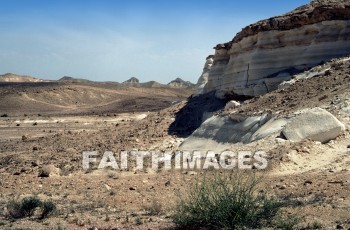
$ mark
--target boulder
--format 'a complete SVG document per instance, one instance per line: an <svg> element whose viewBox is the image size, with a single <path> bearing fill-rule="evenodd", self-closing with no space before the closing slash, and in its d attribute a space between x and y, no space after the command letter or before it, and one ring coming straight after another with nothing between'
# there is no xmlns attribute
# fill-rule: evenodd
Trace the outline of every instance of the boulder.
<svg viewBox="0 0 350 230"><path fill-rule="evenodd" d="M144 119L149 115L145 114L141 114L137 116L136 116L133 121L136 121L134 122L139 121Z"/></svg>
<svg viewBox="0 0 350 230"><path fill-rule="evenodd" d="M240 105L240 103L234 100L232 100L228 102L225 107L225 110L227 110L239 107Z"/></svg>
<svg viewBox="0 0 350 230"><path fill-rule="evenodd" d="M283 130L283 134L288 140L295 141L301 141L305 139L310 139L314 141L318 141L322 143L325 143L336 138L338 136L345 130L345 126L339 120L326 110L319 108L315 108L303 110L298 112L296 116L289 121Z"/></svg>
<svg viewBox="0 0 350 230"><path fill-rule="evenodd" d="M271 114L267 114L259 116L245 116L238 114L233 114L229 116L214 116L205 121L194 133L181 144L180 150L212 150L221 151L229 148L230 144L241 143L250 143L270 136L276 133L280 133L286 123L286 119L275 119Z"/></svg>

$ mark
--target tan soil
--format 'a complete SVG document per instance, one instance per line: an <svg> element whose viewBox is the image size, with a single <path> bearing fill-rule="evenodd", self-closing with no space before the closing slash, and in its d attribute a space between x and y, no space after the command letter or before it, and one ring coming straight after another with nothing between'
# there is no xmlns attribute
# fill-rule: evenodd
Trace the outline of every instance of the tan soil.
<svg viewBox="0 0 350 230"><path fill-rule="evenodd" d="M5 225L0 227L32 229L53 229L60 225L66 229L172 229L176 226L171 222L171 216L178 194L185 194L188 185L204 175L212 172L166 171L154 172L148 168L142 171L94 170L86 172L82 169L82 152L89 150L119 152L123 150L138 149L142 150L153 149L174 151L186 136L195 128L200 115L191 117L191 111L197 111L207 105L207 110L217 110L223 106L210 107L211 99L208 95L185 102L186 91L175 89L116 89L112 87L89 86L78 84L48 85L6 86L0 88L1 99L1 113L8 113L9 117L0 117L0 209L0 222ZM319 221L325 229L350 228L350 147L350 134L348 130L335 140L323 145L308 140L298 143L277 140L273 137L246 145L238 144L232 146L232 151L245 150L262 150L268 152L270 157L270 166L268 170L258 173L264 177L260 188L290 204L282 210L286 215L293 214L302 217L300 229ZM349 113L344 112L346 107L350 105L349 88L349 62L339 66L334 66L329 75L317 77L299 82L287 89L273 92L261 97L249 100L237 112L249 114L267 111L282 114L289 114L299 109L320 106L327 109L338 117L349 128L350 122ZM6 215L6 204L12 199L17 199L34 194L45 200L51 199L58 205L58 212L53 216L43 220L28 218L12 221ZM40 170L46 165L53 165L61 170L61 175L49 177L38 177ZM91 87L88 91L98 95L104 95L105 101L96 96L93 101L86 101L77 95L86 87ZM134 100L139 110L134 109L124 101ZM148 114L147 118L138 121L134 119L141 114ZM11 103L17 102L19 97L23 99L23 104L17 107ZM176 100L182 101L178 104L169 107L170 103ZM59 102L54 95L54 91L63 98ZM23 93L35 101L30 104L27 98L23 97ZM75 99L71 102L63 99L67 97ZM234 111L220 111L221 115ZM152 208L160 213L149 213ZM73 101L78 101L78 106L74 105ZM120 103L114 103L120 97ZM96 106L104 102L102 107ZM161 103L163 99L167 105Z"/></svg>

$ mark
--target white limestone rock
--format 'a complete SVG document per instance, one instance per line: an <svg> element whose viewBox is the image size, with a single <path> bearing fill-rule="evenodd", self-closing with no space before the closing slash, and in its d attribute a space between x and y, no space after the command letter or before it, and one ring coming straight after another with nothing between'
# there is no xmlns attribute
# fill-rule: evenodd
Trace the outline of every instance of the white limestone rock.
<svg viewBox="0 0 350 230"><path fill-rule="evenodd" d="M198 80L197 84L196 85L196 93L195 91L194 95L199 95L203 93L204 88L208 81L209 72L211 69L213 62L213 55L211 55L206 58L206 62L204 66L202 74Z"/></svg>
<svg viewBox="0 0 350 230"><path fill-rule="evenodd" d="M272 115L268 114L260 116L254 116L248 117L236 114L224 117L218 116L213 116L206 121L188 138L181 144L180 149L183 150L214 150L219 151L227 149L231 144L240 143L248 143L262 139L276 133L280 133L286 123L286 119L281 119L275 120Z"/></svg>
<svg viewBox="0 0 350 230"><path fill-rule="evenodd" d="M228 102L225 107L225 110L233 109L239 107L241 105L240 102L234 101L236 100L232 100Z"/></svg>
<svg viewBox="0 0 350 230"><path fill-rule="evenodd" d="M137 115L133 120L135 122L140 121L144 119L149 115L146 114L139 114L141 115Z"/></svg>
<svg viewBox="0 0 350 230"><path fill-rule="evenodd" d="M315 1L282 16L264 20L246 27L230 42L216 46L211 68L204 71L200 79L199 93L207 93L216 90L216 96L223 99L226 95L235 94L249 96L258 96L277 89L281 82L290 80L293 75L301 73L306 70L326 62L334 58L343 57L350 54L350 1L344 1L324 2Z"/></svg>
<svg viewBox="0 0 350 230"><path fill-rule="evenodd" d="M339 120L326 110L319 108L313 108L300 111L295 117L290 120L283 130L283 134L288 140L295 141L301 141L305 139L310 139L314 141L318 141L324 143L334 139L338 136L345 130L345 126Z"/></svg>

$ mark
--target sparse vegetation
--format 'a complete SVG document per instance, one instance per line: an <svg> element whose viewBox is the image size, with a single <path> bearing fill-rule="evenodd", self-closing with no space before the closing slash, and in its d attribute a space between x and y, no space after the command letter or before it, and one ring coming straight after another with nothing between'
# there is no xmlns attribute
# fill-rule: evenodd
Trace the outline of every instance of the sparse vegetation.
<svg viewBox="0 0 350 230"><path fill-rule="evenodd" d="M40 208L41 210L39 218L42 219L46 218L51 213L56 210L56 208L55 204L51 201L41 201L39 198L35 197L27 197L19 201L12 200L6 205L10 216L15 219L33 216L33 215L37 208Z"/></svg>
<svg viewBox="0 0 350 230"><path fill-rule="evenodd" d="M316 221L312 224L312 228L315 229L322 229L323 227L322 223L321 223L317 221Z"/></svg>
<svg viewBox="0 0 350 230"><path fill-rule="evenodd" d="M159 215L162 211L162 206L160 202L155 199L153 199L150 204L144 206L145 212L146 210L149 215Z"/></svg>
<svg viewBox="0 0 350 230"><path fill-rule="evenodd" d="M38 198L34 197L26 197L28 198L24 198L21 203L21 209L23 212L25 217L26 216L31 216L33 215L36 208L39 207L40 207L42 202Z"/></svg>
<svg viewBox="0 0 350 230"><path fill-rule="evenodd" d="M135 225L142 225L142 221L140 217L138 216L136 216L134 221Z"/></svg>
<svg viewBox="0 0 350 230"><path fill-rule="evenodd" d="M42 211L40 217L40 219L44 219L45 218L55 211L56 209L56 205L51 201L44 201L44 203L43 201L41 205Z"/></svg>
<svg viewBox="0 0 350 230"><path fill-rule="evenodd" d="M264 193L256 191L259 180L253 175L244 175L239 173L223 174L216 174L212 177L205 177L200 183L196 183L190 190L187 196L180 198L176 207L173 217L173 221L180 227L208 227L228 229L235 229L241 227L250 227L255 228L272 225L272 220L276 215L281 206L279 202L272 198L268 198Z"/></svg>
<svg viewBox="0 0 350 230"><path fill-rule="evenodd" d="M52 229L54 230L64 230L64 228L59 224L54 228Z"/></svg>
<svg viewBox="0 0 350 230"><path fill-rule="evenodd" d="M291 230L295 229L296 225L298 225L301 221L301 219L299 217L295 216L290 216L286 218L280 217L274 222L274 226L279 229L286 230Z"/></svg>

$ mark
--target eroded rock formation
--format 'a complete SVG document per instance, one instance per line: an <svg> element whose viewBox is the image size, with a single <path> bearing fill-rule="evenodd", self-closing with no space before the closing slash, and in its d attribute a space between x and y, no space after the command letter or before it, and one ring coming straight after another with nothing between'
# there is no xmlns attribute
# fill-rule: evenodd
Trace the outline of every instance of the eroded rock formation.
<svg viewBox="0 0 350 230"><path fill-rule="evenodd" d="M214 59L214 55L209 55L206 59L206 61L203 70L202 74L198 80L197 84L196 85L197 91L194 93L197 95L201 94L204 92L204 88L207 83L208 83L208 79L211 68L213 64Z"/></svg>
<svg viewBox="0 0 350 230"><path fill-rule="evenodd" d="M276 89L281 82L291 79L293 75L297 74L336 57L341 57L350 54L350 2L346 0L317 0L310 3L282 16L260 21L245 28L230 42L216 46L212 64L207 62L198 84L198 93L207 93L215 90L218 97L222 98L226 95L235 94L249 96L258 96Z"/></svg>

